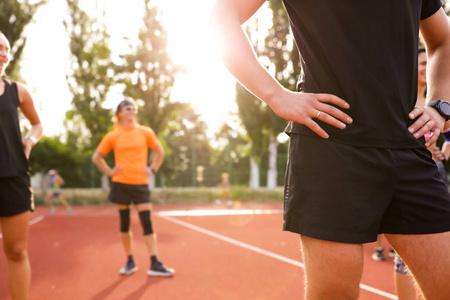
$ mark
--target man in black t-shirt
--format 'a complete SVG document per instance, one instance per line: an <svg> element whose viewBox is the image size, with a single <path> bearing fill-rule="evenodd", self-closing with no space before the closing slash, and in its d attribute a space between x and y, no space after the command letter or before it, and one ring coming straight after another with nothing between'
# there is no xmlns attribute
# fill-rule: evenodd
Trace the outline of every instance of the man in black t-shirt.
<svg viewBox="0 0 450 300"><path fill-rule="evenodd" d="M293 34L301 55L302 71L297 92L288 91L280 85L259 62L241 25L267 1L263 0L217 0L212 19L223 41L225 64L237 79L254 94L269 105L276 114L290 121L286 131L291 137L289 158L285 187L284 230L300 233L306 277L306 299L357 299L363 266L363 253L362 244L375 241L378 234L383 234L408 266L426 298L437 299L450 295L450 255L450 197L427 148L437 140L446 119L450 118L450 87L450 28L440 0L407 0L403 1L381 0L283 0L290 20ZM429 67L428 105L424 107L415 107L417 95L417 55L419 30L427 47ZM424 134L430 131L433 135L425 140Z"/></svg>

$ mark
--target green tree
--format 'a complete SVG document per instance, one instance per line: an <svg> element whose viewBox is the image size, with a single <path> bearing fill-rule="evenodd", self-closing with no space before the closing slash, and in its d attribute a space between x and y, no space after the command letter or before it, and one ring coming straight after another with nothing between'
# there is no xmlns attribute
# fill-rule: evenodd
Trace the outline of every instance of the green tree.
<svg viewBox="0 0 450 300"><path fill-rule="evenodd" d="M250 175L248 166L250 161L248 154L250 151L250 145L248 136L243 132L239 131L234 120L231 120L230 124L224 124L220 130L216 134L215 138L218 144L218 145L214 150L211 164L214 171L213 175L216 181L216 185L220 179L220 175L223 173L229 173L229 181L231 185L248 185L248 179Z"/></svg>
<svg viewBox="0 0 450 300"><path fill-rule="evenodd" d="M20 78L19 73L20 70L19 65L23 51L26 45L26 37L23 36L23 32L26 27L32 20L38 8L48 2L48 0L35 1L25 0L21 1L13 0L2 0L0 3L0 30L5 34L11 45L13 58L6 72L9 77L16 80Z"/></svg>
<svg viewBox="0 0 450 300"><path fill-rule="evenodd" d="M268 160L267 185L270 190L275 189L278 179L277 156L278 142L277 137L286 127L287 121L281 118L272 111L270 107L263 102L259 100L246 90L242 86L238 85L236 91L236 100L239 108L239 112L252 144L250 156L251 171L250 180L250 187L254 189L259 187L259 178L260 180L259 167L261 164L261 158L269 151ZM264 40L263 47L258 33L260 20L255 20L254 24L250 23L247 28L247 32L253 44L254 49L260 61L281 84L288 89L295 90L297 79L300 72L299 55L297 48L291 35L288 17L281 1L272 1L268 3L272 13L272 25L269 29Z"/></svg>
<svg viewBox="0 0 450 300"><path fill-rule="evenodd" d="M111 51L108 44L109 36L104 25L91 18L88 14L79 7L79 0L66 0L69 13L64 22L67 31L70 37L71 65L72 72L67 78L69 88L73 96L72 101L73 108L66 113L66 128L76 130L70 134L68 142L78 139L78 143L71 144L79 151L83 153L84 157L83 163L80 167L86 175L84 181L79 183L84 184L88 181L93 187L102 174L95 167L90 159L94 150L108 130L112 128L112 116L110 110L103 107L107 94L114 82L114 65L111 59ZM113 156L106 156L107 161L111 163Z"/></svg>
<svg viewBox="0 0 450 300"><path fill-rule="evenodd" d="M80 9L78 0L66 0L69 8L69 17L65 20L64 24L70 37L70 50L72 54L72 72L67 79L70 90L73 96L72 102L73 108L66 113L66 118L71 121L77 120L75 116L80 116L85 126L84 129L90 136L90 140L86 146L89 150L96 147L104 135L112 127L112 118L110 110L103 107L108 92L113 84L114 66L111 60L111 51L108 44L109 35L107 33L105 27L89 17L87 13Z"/></svg>
<svg viewBox="0 0 450 300"><path fill-rule="evenodd" d="M83 179L83 173L80 167L83 163L84 158L80 152L76 151L70 146L61 142L60 137L43 137L33 148L30 158L31 173L34 174L39 172L46 173L51 169L57 169L64 178L65 182L65 185L69 187L80 186L79 184Z"/></svg>
<svg viewBox="0 0 450 300"><path fill-rule="evenodd" d="M236 87L236 100L239 110L239 115L244 126L251 143L251 147L249 148L250 166L250 170L249 187L252 189L258 189L260 186L260 180L259 165L263 154L267 149L266 126L266 121L264 118L266 105L237 82Z"/></svg>
<svg viewBox="0 0 450 300"><path fill-rule="evenodd" d="M118 75L119 81L125 84L124 94L131 97L137 101L139 106L138 118L140 123L144 125L149 126L154 130L156 134L162 133L169 123L175 116L188 108L188 104L176 102L171 102L170 98L176 75L181 69L172 63L171 59L167 52L167 34L161 23L158 7L151 4L149 0L145 0L145 12L143 20L144 25L139 34L139 42L133 54L122 56L125 60L121 67L116 68Z"/></svg>
<svg viewBox="0 0 450 300"><path fill-rule="evenodd" d="M193 110L187 110L170 121L166 130L165 139L166 145L170 150L166 155L165 161L161 169L165 179L165 185L170 186L195 186L200 185L209 186L215 184L215 180L214 169L211 163L212 149L206 134L207 126ZM197 172L201 166L201 174Z"/></svg>

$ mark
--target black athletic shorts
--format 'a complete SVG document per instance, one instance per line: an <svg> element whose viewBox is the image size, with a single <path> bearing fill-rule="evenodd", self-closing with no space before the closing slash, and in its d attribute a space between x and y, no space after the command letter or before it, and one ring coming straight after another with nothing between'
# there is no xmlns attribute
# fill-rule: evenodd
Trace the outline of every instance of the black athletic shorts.
<svg viewBox="0 0 450 300"><path fill-rule="evenodd" d="M109 196L109 200L114 203L119 204L126 205L135 204L150 203L150 191L147 184L142 185L126 184L116 182L112 182L112 184Z"/></svg>
<svg viewBox="0 0 450 300"><path fill-rule="evenodd" d="M14 177L0 177L0 217L4 217L16 215L28 211L32 209L33 200L33 196L32 189L30 183L30 177L28 173L23 175Z"/></svg>
<svg viewBox="0 0 450 300"><path fill-rule="evenodd" d="M429 151L425 148L409 149L391 149L354 147L315 137L291 134L289 157L285 183L284 214L284 229L317 239L348 243L363 243L376 241L377 235L382 233L399 234L426 234L450 231L450 196L446 185L441 178Z"/></svg>

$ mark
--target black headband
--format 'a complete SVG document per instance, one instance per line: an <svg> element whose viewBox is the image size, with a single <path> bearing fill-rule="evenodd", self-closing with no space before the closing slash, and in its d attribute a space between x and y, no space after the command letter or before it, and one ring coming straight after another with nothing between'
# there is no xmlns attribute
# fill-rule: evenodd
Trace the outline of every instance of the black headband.
<svg viewBox="0 0 450 300"><path fill-rule="evenodd" d="M129 99L124 99L126 100L121 101L118 106L117 108L117 112L119 111L124 107L130 105L136 106L137 105L133 101Z"/></svg>

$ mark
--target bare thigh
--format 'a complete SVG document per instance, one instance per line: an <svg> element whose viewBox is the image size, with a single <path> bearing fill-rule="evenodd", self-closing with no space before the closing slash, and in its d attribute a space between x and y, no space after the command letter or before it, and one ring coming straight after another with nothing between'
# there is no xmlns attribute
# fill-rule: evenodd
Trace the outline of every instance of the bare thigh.
<svg viewBox="0 0 450 300"><path fill-rule="evenodd" d="M152 204L150 203L143 203L141 204L136 204L135 206L138 212L144 211L147 210L152 211Z"/></svg>
<svg viewBox="0 0 450 300"><path fill-rule="evenodd" d="M450 294L450 274L448 271L450 268L450 232L441 233L422 235L399 235L385 234L386 237L395 250L401 257L416 280L426 299L447 299Z"/></svg>
<svg viewBox="0 0 450 300"><path fill-rule="evenodd" d="M333 242L327 241L301 236L303 257L305 265L306 289L306 299L357 299L359 294L359 285L363 268L363 252L361 244L353 244Z"/></svg>
<svg viewBox="0 0 450 300"><path fill-rule="evenodd" d="M28 232L29 226L30 212L28 211L17 215L6 217L0 217L0 223L2 227L3 243L4 250L7 257L12 258L10 256L21 255L21 252L27 249Z"/></svg>

